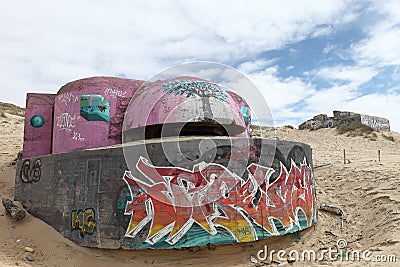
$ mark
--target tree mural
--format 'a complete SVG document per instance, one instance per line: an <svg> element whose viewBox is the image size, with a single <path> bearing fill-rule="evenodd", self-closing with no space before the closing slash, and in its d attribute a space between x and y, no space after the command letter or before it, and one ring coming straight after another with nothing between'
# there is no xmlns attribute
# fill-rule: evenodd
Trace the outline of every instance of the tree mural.
<svg viewBox="0 0 400 267"><path fill-rule="evenodd" d="M197 96L201 98L203 107L204 115L206 119L213 119L213 115L211 109L209 99L211 97L223 102L228 99L227 94L220 88L208 82L204 81L194 81L190 80L184 81L177 80L172 82L169 82L163 85L163 91L168 93L172 93L176 95L182 95L186 94L187 99L188 98Z"/></svg>

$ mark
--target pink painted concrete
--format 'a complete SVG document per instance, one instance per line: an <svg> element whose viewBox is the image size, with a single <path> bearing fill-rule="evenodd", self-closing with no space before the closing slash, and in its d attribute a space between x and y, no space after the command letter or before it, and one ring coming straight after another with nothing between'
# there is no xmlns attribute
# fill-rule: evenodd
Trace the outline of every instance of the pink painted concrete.
<svg viewBox="0 0 400 267"><path fill-rule="evenodd" d="M55 94L34 94L30 93L27 94L26 105L25 122L24 133L23 156L25 158L36 157L44 155L47 155L51 153L51 146L53 123L53 110L54 100L56 96ZM30 123L30 119L36 115L40 115L45 119L45 124L40 128L34 128Z"/></svg>
<svg viewBox="0 0 400 267"><path fill-rule="evenodd" d="M234 109L233 109L241 118L241 125L246 128L246 131L239 135L237 136L240 137L248 137L248 138L252 136L251 123L251 113L250 106L249 106L244 98L234 92L230 91L227 91L227 92L236 104ZM241 107L244 106L248 109L249 121L248 125L246 126L243 115L241 112Z"/></svg>
<svg viewBox="0 0 400 267"><path fill-rule="evenodd" d="M61 88L55 100L54 107L54 121L53 144L52 154L74 151L72 150L93 148L107 146L121 143L121 132L124 113L132 96L141 85L142 81L110 77L93 77L68 83ZM110 102L110 122L100 121L88 121L80 115L80 98L82 94L89 95L101 95Z"/></svg>
<svg viewBox="0 0 400 267"><path fill-rule="evenodd" d="M200 97L196 96L187 98L187 94L178 95L164 92L163 85L174 81L185 81L189 80L194 81L203 81L208 82L218 87L228 95L228 99L224 101L219 101L212 97L209 98L212 112L216 121L222 124L230 125L234 124L243 127L244 131L237 136L250 137L250 125L245 125L244 119L241 110L241 106L249 107L245 100L238 95L225 89L217 84L198 78L197 77L178 77L153 83L142 87L133 97L125 118L124 131L129 129L152 125L181 122L183 123L191 121L204 121L204 112L201 102ZM186 101L190 100L186 105L181 105Z"/></svg>
<svg viewBox="0 0 400 267"><path fill-rule="evenodd" d="M143 126L169 123L202 122L206 116L203 100L198 96L188 98L187 94L177 95L164 91L163 85L169 82L178 80L185 81L189 80L196 81L208 81L192 77L180 77L148 84L144 87L142 81L110 77L94 77L71 82L63 86L56 95L40 94L28 94L27 103L25 129L24 154L25 158L49 154L63 153L81 149L97 148L121 143L122 131ZM243 131L235 136L246 137L251 137L250 123L246 125L241 108L249 107L244 99L238 95L215 84L210 83L218 87L226 94L227 98L222 101L212 97L208 98L208 104L214 119L222 125L239 125ZM110 103L110 121L90 121L80 115L81 95L100 95ZM30 125L30 118L35 115L40 115L44 117L46 124L40 128L35 128ZM124 112L128 109L127 116Z"/></svg>

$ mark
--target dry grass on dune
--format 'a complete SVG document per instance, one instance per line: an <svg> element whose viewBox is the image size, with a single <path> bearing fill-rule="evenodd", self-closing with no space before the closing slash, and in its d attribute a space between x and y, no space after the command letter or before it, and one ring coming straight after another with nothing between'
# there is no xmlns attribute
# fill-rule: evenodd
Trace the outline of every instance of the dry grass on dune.
<svg viewBox="0 0 400 267"><path fill-rule="evenodd" d="M3 118L7 118L7 113L13 115L24 117L25 113L25 109L17 106L13 104L6 103L0 102L0 117Z"/></svg>

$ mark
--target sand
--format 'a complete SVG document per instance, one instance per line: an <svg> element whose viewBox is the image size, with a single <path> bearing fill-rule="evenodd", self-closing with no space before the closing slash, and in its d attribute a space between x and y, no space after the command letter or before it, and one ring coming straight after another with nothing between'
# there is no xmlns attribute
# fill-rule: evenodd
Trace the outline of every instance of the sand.
<svg viewBox="0 0 400 267"><path fill-rule="evenodd" d="M389 133L395 138L395 142L388 140L378 133L375 141L361 137L347 137L336 133L335 129L322 129L315 131L302 131L283 127L277 130L277 138L303 142L311 145L313 152L318 203L323 203L335 206L343 210L345 217L320 210L318 224L297 234L292 234L268 239L248 244L229 245L216 247L212 246L185 250L141 251L108 250L83 248L64 238L48 225L28 214L26 218L19 222L15 222L5 214L4 206L0 205L0 266L181 266L261 266L264 262L255 263L257 252L267 244L269 251L283 249L288 252L293 249L300 251L313 249L317 252L330 248L334 248L338 239L346 239L348 248L354 251L372 250L372 258L378 255L397 255L397 262L390 265L397 266L400 262L400 133ZM23 118L6 113L7 118L0 118L0 196L13 199L14 187L15 165L10 165L22 149L23 137ZM326 260L315 262L296 262L286 266L391 266L387 263L334 261ZM343 164L343 148L351 163ZM33 248L35 252L31 253L23 251L26 246ZM271 263L275 266L280 262L283 267L286 263L275 259L278 263ZM381 162L378 161L378 150L381 150ZM26 256L31 256L35 261L29 262Z"/></svg>

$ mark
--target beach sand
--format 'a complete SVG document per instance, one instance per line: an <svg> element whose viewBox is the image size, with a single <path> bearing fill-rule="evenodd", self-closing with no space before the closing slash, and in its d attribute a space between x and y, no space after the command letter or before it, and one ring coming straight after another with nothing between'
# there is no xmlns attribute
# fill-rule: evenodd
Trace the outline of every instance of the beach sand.
<svg viewBox="0 0 400 267"><path fill-rule="evenodd" d="M358 251L368 250L372 251L371 259L375 259L379 255L397 255L397 263L358 262L325 260L316 262L295 262L285 266L396 266L400 263L400 134L394 132L386 134L395 137L394 142L383 137L382 133L377 133L376 141L361 137L349 137L337 134L335 129L322 129L314 131L302 131L283 127L277 129L277 139L299 141L312 145L318 203L336 206L344 211L344 218L336 214L320 210L317 225L299 233L276 237L252 243L222 246L211 246L191 249L155 251L157 250L139 251L109 250L83 248L64 238L50 226L28 214L26 218L18 223L5 214L4 206L0 205L0 266L177 266L260 266L265 263L255 263L256 253L267 245L269 251L283 249L288 252L294 249L298 251L313 250L317 252L334 247L339 239L347 240L347 249ZM23 117L5 113L7 118L0 117L0 197L14 199L15 166L11 164L22 149L23 137ZM343 164L343 149L345 149L349 164ZM33 253L24 252L27 246L34 249ZM378 161L378 150L381 150L381 162ZM26 256L31 256L35 261L29 262Z"/></svg>

